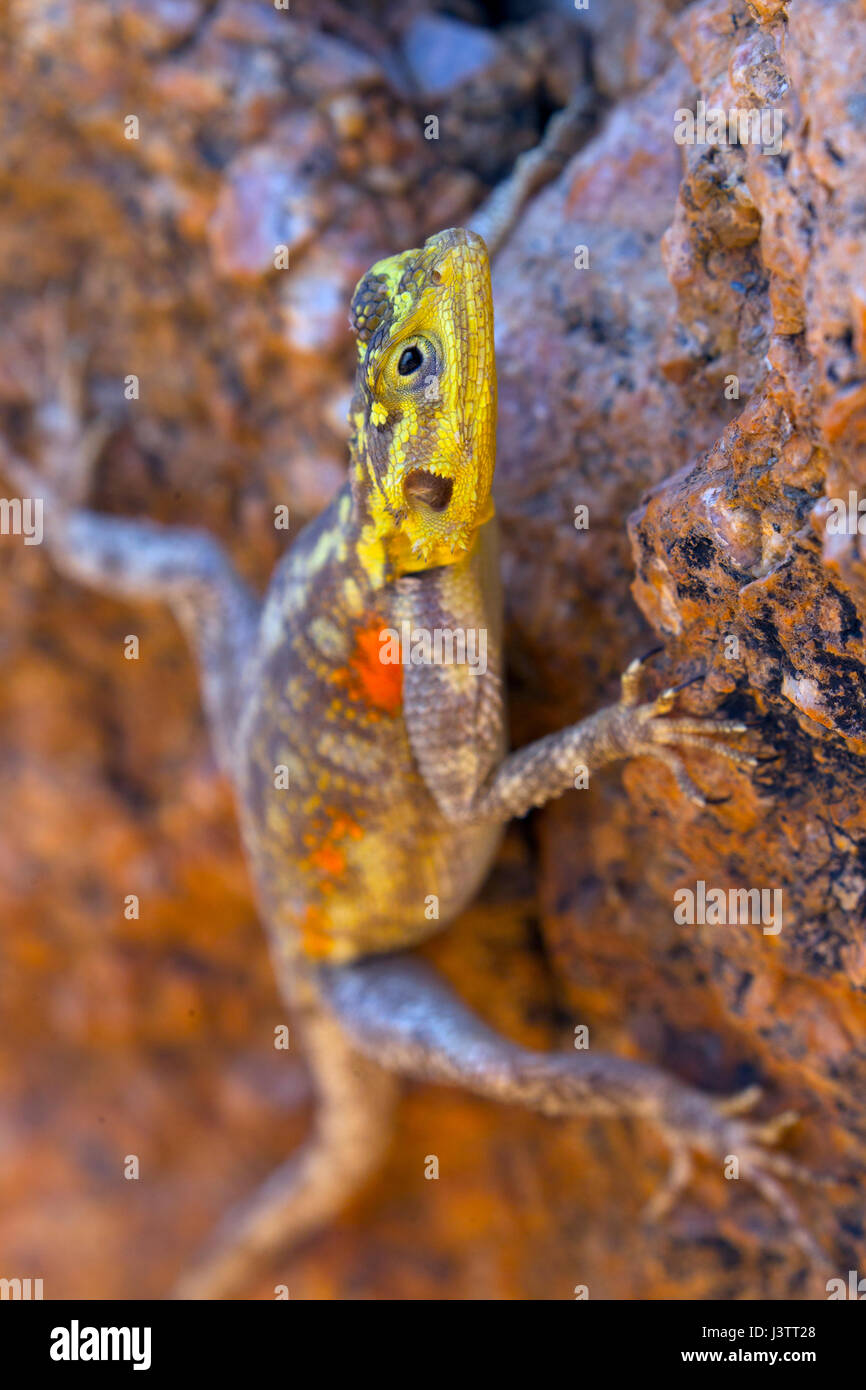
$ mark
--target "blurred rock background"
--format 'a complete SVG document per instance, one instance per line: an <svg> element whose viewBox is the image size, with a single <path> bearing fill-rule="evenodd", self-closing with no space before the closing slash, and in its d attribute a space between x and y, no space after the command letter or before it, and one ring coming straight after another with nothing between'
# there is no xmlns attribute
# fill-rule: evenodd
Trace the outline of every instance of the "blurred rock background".
<svg viewBox="0 0 866 1390"><path fill-rule="evenodd" d="M683 696L687 708L748 716L767 760L753 779L693 758L693 775L720 803L697 813L656 764L632 763L514 827L480 902L427 951L467 999L502 1030L538 1046L569 1046L575 1022L589 1022L593 1046L651 1059L720 1094L758 1080L767 1115L792 1106L803 1117L788 1146L799 1161L834 1180L796 1192L804 1220L828 1252L828 1269L811 1267L759 1196L705 1168L663 1223L641 1217L667 1166L662 1140L638 1124L547 1121L434 1087L409 1087L386 1169L340 1221L246 1291L262 1298L286 1282L294 1298L569 1298L580 1283L596 1298L823 1297L826 1277L865 1265L863 1148L866 1137L866 853L863 541L828 531L829 500L866 485L866 14L855 0L673 0L433 5L294 0L288 13L263 0L12 0L0 16L0 423L7 440L32 457L58 417L55 384L62 352L81 364L88 417L110 422L93 500L101 509L209 527L261 588L286 538L271 525L275 504L288 503L295 533L342 480L352 349L345 318L353 283L372 260L465 220L571 98L587 109L585 145L527 211L495 266L501 432L496 499L505 529L514 743L557 729L614 696L619 669L662 637L651 681L706 676ZM45 1297L160 1297L226 1207L248 1193L304 1135L311 1099L302 1057L273 1049L274 1026L285 1021L251 899L228 792L209 752L191 660L167 612L105 601L58 580L39 548L0 537L0 1019L0 1275L44 1278ZM785 114L783 152L676 145L673 113L699 99L726 107L776 106ZM700 878L716 886L783 888L784 928L676 926L672 893ZM138 634L142 659L123 660L123 639ZM440 1181L424 1180L425 1155L439 1156ZM140 920L124 919L124 898L140 896ZM288 246L289 270L274 270L275 245ZM140 400L124 399L127 375L139 376ZM573 527L578 504L590 507L589 530ZM130 1154L140 1159L139 1181L122 1176ZM575 269L575 246L589 247L589 269Z"/></svg>

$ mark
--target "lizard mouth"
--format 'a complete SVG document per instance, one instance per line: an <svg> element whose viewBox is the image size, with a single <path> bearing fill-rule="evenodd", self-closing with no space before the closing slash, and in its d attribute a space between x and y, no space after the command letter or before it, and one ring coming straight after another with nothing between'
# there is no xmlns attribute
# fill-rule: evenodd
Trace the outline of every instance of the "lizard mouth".
<svg viewBox="0 0 866 1390"><path fill-rule="evenodd" d="M445 511L451 501L454 485L453 478L443 477L422 469L413 469L404 480L404 493L407 499L424 502L432 511L439 513Z"/></svg>

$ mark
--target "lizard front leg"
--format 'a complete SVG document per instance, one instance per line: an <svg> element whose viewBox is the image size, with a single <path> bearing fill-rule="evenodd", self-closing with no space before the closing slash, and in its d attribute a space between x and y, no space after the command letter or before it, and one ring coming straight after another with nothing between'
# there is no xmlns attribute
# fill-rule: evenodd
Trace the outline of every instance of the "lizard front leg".
<svg viewBox="0 0 866 1390"><path fill-rule="evenodd" d="M43 428L43 472L38 472L0 441L0 470L23 496L43 500L45 544L55 565L64 575L111 596L162 601L171 606L198 657L205 705L220 766L231 771L231 751L242 702L243 673L255 649L260 603L238 576L217 542L203 531L97 514L84 506L90 488L92 473L109 430L104 421L83 422L83 392L76 382L84 366L69 352L63 362L57 397L62 406L44 412L53 428Z"/></svg>
<svg viewBox="0 0 866 1390"><path fill-rule="evenodd" d="M412 749L426 784L446 820L454 826L495 822L503 825L575 787L579 770L594 774L615 760L646 756L665 763L686 798L703 807L708 801L686 771L679 749L691 749L743 768L755 766L756 758L724 741L747 732L745 723L690 716L670 718L680 687L671 687L649 702L640 702L641 660L633 661L622 677L621 701L502 758L499 731L503 717L496 645L491 643L491 664L482 676L471 675L457 667L409 666L404 677L406 723ZM421 629L431 623L428 612L420 613L416 593L405 587L399 614ZM450 623L452 619L434 614L433 622Z"/></svg>
<svg viewBox="0 0 866 1390"><path fill-rule="evenodd" d="M693 717L668 718L680 687L668 688L651 702L639 703L638 678L641 662L633 662L622 678L622 698L618 704L603 709L579 723L541 739L506 757L469 804L451 810L451 816L461 822L502 821L521 816L574 787L577 771L584 768L591 774L615 760L647 755L667 765L684 796L703 807L707 800L688 774L677 748L691 748L743 767L755 766L756 759L742 750L714 740L747 732L742 722Z"/></svg>
<svg viewBox="0 0 866 1390"><path fill-rule="evenodd" d="M671 1179L654 1205L658 1211L688 1179L691 1153L697 1151L721 1161L728 1153L739 1156L741 1170L783 1216L796 1241L814 1258L824 1258L800 1223L796 1209L778 1179L797 1175L789 1159L764 1149L790 1122L784 1115L761 1126L735 1117L755 1094L717 1101L656 1068L603 1054L545 1055L517 1048L482 1025L449 990L413 963L374 962L328 975L325 986L344 1026L361 1046L372 1037L376 1054L396 1070L460 1084L480 1093L557 1115L574 1114L634 1115L649 1119L663 1131L673 1151ZM405 675L406 720L412 747L426 782L446 820L453 825L504 822L573 788L578 767L594 772L615 759L648 755L664 762L687 797L703 807L707 800L687 773L678 748L693 749L748 768L756 759L718 740L746 732L742 722L670 716L679 690L670 688L650 702L640 702L641 661L636 661L624 672L621 702L504 758L497 757L490 725L496 710L497 671L458 679L452 669L408 668ZM419 591L405 585L406 616L421 626L429 616L418 611ZM467 732L476 757L464 758L461 738ZM485 764L490 770L472 789L471 780Z"/></svg>

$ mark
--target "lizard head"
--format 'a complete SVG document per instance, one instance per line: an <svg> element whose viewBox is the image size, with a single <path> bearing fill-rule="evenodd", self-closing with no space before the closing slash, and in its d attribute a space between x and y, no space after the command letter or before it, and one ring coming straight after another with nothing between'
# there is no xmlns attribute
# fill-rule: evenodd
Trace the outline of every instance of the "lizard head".
<svg viewBox="0 0 866 1390"><path fill-rule="evenodd" d="M488 255L483 239L468 230L450 229L430 237L422 247L377 262L361 280L352 298L351 321L357 337L359 360L351 416L355 488L362 496L369 521L363 531L369 569L387 563L393 574L416 572L456 561L471 547L477 528L492 515L491 487L495 456L496 390L492 301Z"/></svg>

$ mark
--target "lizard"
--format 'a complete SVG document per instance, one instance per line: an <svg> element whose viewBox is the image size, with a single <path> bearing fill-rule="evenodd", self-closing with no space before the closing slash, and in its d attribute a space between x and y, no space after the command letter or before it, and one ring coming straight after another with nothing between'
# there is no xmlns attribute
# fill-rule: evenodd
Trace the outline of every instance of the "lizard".
<svg viewBox="0 0 866 1390"><path fill-rule="evenodd" d="M738 1155L742 1173L782 1215L803 1247L813 1251L782 1180L803 1176L789 1156L772 1148L794 1118L753 1119L758 1087L724 1098L704 1093L654 1065L598 1052L540 1052L518 1046L488 1027L409 948L455 919L487 875L507 823L573 788L575 770L640 756L662 761L688 799L706 806L682 759L685 750L748 769L756 760L736 744L742 722L674 714L680 686L641 701L642 661L626 668L619 702L514 752L507 752L497 521L492 493L495 454L496 379L489 255L482 235L454 227L373 265L354 290L350 317L358 348L347 481L329 507L303 530L278 565L263 602L243 583L214 539L201 531L100 514L85 506L91 469L106 435L97 422L75 425L83 403L70 401L55 421L50 462L39 470L7 448L1 463L22 494L44 499L46 545L57 568L75 580L130 600L160 598L171 605L196 652L217 761L234 786L243 840L281 991L299 1024L319 1100L311 1137L222 1227L174 1292L181 1298L229 1297L260 1264L327 1223L375 1169L384 1154L400 1075L448 1083L550 1115L636 1116L659 1127L672 1152L671 1172L655 1206L660 1213L689 1178L691 1155ZM483 633L486 661L383 661L383 634Z"/></svg>

